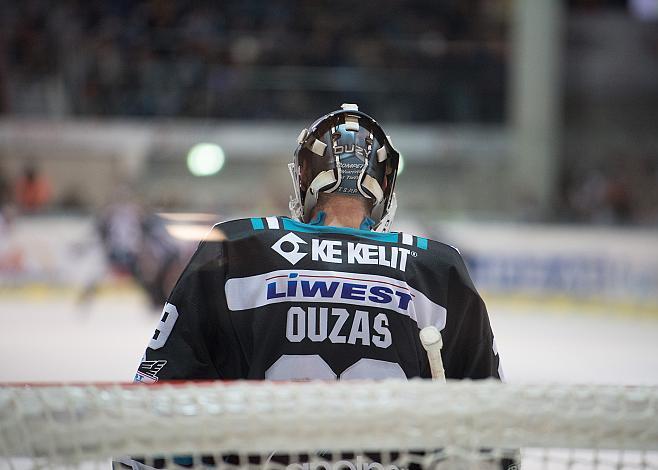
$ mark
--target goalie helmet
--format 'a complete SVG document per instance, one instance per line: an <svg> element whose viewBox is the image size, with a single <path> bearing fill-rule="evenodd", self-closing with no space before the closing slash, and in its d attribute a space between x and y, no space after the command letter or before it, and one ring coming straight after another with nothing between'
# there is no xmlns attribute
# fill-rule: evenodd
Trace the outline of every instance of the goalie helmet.
<svg viewBox="0 0 658 470"><path fill-rule="evenodd" d="M318 119L307 129L302 130L297 140L298 145L294 154L294 162L288 165L293 179L294 194L291 198L290 208L293 219L307 223L320 193L333 193L365 198L373 202L370 216L374 223L371 229L382 233L389 230L396 208L394 189L398 168L399 154L384 131L374 119L359 110L356 104L343 104L341 108Z"/></svg>

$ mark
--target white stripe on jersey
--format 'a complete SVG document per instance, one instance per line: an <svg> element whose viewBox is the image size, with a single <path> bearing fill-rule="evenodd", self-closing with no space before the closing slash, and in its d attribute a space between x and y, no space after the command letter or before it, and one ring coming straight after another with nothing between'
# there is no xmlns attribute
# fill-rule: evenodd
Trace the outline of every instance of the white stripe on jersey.
<svg viewBox="0 0 658 470"><path fill-rule="evenodd" d="M408 245L413 245L413 236L409 234L403 233L402 234L402 243Z"/></svg>
<svg viewBox="0 0 658 470"><path fill-rule="evenodd" d="M418 324L419 329L432 325L441 330L445 327L447 313L445 308L433 302L423 293L411 287L404 281L378 275L330 271L304 270L278 270L272 272L246 277L230 279L226 281L225 290L228 307L232 311L248 310L282 302L313 303L321 302L386 309L407 316Z"/></svg>
<svg viewBox="0 0 658 470"><path fill-rule="evenodd" d="M266 217L266 219L267 225L269 229L279 229L279 222L277 218L275 217Z"/></svg>

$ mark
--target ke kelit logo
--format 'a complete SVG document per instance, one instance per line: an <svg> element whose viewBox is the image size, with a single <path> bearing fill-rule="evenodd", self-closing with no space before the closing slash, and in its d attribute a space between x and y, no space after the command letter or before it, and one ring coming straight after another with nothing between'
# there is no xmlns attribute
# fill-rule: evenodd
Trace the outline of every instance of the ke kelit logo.
<svg viewBox="0 0 658 470"><path fill-rule="evenodd" d="M337 240L311 239L310 252L312 261L319 261L331 263L341 263L365 265L376 265L389 267L405 272L408 256L415 257L417 253L406 248L395 246L374 245L356 242L345 242ZM290 232L278 240L271 248L293 265L297 264L303 258L309 254L308 243L295 234Z"/></svg>
<svg viewBox="0 0 658 470"><path fill-rule="evenodd" d="M298 236L291 232L278 240L271 248L283 257L293 265L300 261L304 257L309 253L299 251L301 244L306 244L308 243Z"/></svg>

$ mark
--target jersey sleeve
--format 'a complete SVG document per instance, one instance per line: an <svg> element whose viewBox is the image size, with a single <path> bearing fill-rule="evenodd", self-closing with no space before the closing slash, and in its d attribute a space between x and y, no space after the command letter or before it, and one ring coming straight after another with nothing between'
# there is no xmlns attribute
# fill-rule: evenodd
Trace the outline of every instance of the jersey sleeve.
<svg viewBox="0 0 658 470"><path fill-rule="evenodd" d="M457 332L454 339L452 355L455 359L450 371L446 371L449 378L462 379L482 379L491 377L501 379L500 362L487 310L485 303L476 290L461 255L457 255L450 274L450 285L448 300L447 316L455 321L454 327Z"/></svg>
<svg viewBox="0 0 658 470"><path fill-rule="evenodd" d="M220 319L224 311L224 259L222 242L209 236L200 245L183 272L164 306L162 316L150 340L135 377L135 381L151 383L161 380L209 380L223 378L216 365L222 358L223 347L221 326Z"/></svg>

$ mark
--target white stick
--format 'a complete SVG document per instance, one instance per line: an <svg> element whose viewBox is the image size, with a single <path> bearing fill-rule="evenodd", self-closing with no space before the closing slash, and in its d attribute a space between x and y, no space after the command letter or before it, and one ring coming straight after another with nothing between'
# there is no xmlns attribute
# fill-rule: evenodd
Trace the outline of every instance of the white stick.
<svg viewBox="0 0 658 470"><path fill-rule="evenodd" d="M429 326L422 329L419 334L421 342L427 353L431 372L433 380L445 382L445 372L443 366L441 355L441 350L443 345L441 335L438 329L434 326Z"/></svg>

